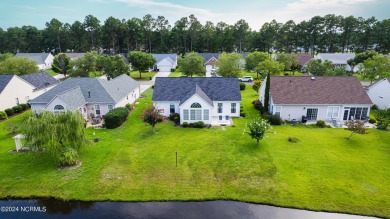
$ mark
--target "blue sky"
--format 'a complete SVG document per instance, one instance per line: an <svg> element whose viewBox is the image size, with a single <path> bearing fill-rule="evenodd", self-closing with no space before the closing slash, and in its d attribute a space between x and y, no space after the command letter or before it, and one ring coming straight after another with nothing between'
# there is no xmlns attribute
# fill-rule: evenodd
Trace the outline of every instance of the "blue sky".
<svg viewBox="0 0 390 219"><path fill-rule="evenodd" d="M259 30L262 24L271 21L275 19L279 22L285 22L291 19L297 22L307 20L316 15L320 15L333 14L346 16L353 15L357 17L361 16L365 18L373 16L381 20L390 18L390 0L212 0L194 0L190 1L168 0L60 0L0 0L0 27L4 29L15 26L32 25L41 29L45 27L45 23L49 21L53 18L56 18L63 22L72 23L76 20L83 21L86 15L91 14L95 16L102 22L111 15L120 19L128 19L134 17L142 18L146 14L150 14L155 17L162 15L169 20L171 26L179 18L193 14L204 24L208 20L215 24L220 21L233 24L240 19L245 19L249 24L252 29Z"/></svg>

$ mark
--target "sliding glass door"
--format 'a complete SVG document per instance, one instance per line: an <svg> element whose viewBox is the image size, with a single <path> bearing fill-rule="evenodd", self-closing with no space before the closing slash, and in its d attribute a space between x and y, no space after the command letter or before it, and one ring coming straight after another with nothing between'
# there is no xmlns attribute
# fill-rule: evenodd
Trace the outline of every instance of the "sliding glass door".
<svg viewBox="0 0 390 219"><path fill-rule="evenodd" d="M350 120L367 120L368 116L368 108L366 107L345 107L344 110L343 120L347 121Z"/></svg>

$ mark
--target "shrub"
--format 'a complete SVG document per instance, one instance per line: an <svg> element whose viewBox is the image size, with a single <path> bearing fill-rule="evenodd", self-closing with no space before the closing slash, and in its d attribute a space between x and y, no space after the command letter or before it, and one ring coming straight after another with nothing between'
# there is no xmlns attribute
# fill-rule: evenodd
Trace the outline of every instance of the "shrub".
<svg viewBox="0 0 390 219"><path fill-rule="evenodd" d="M0 120L3 120L8 118L7 114L3 111L0 111Z"/></svg>
<svg viewBox="0 0 390 219"><path fill-rule="evenodd" d="M72 148L65 148L59 156L59 160L58 158L59 164L61 166L71 166L76 164L79 158L79 156L76 150Z"/></svg>
<svg viewBox="0 0 390 219"><path fill-rule="evenodd" d="M298 138L294 137L288 137L288 141L292 143L298 143L300 140Z"/></svg>
<svg viewBox="0 0 390 219"><path fill-rule="evenodd" d="M7 115L7 116L11 116L14 115L15 112L14 111L12 108L8 108L4 110Z"/></svg>
<svg viewBox="0 0 390 219"><path fill-rule="evenodd" d="M18 105L19 106L15 106L11 108L13 109L15 113L19 113L23 111L23 110L22 106Z"/></svg>
<svg viewBox="0 0 390 219"><path fill-rule="evenodd" d="M254 108L260 111L261 114L265 113L264 112L264 108L262 104L259 100L256 100L252 102L254 104Z"/></svg>
<svg viewBox="0 0 390 219"><path fill-rule="evenodd" d="M267 115L263 117L269 121L271 125L281 125L283 124L283 120L281 119L279 115Z"/></svg>
<svg viewBox="0 0 390 219"><path fill-rule="evenodd" d="M183 122L182 127L183 125L183 129L184 128L190 127L189 126L188 122Z"/></svg>
<svg viewBox="0 0 390 219"><path fill-rule="evenodd" d="M123 107L119 107L114 109L109 112L104 116L104 120L106 128L111 129L117 128L125 122L129 114L129 110Z"/></svg>
<svg viewBox="0 0 390 219"><path fill-rule="evenodd" d="M23 111L27 109L28 107L28 105L24 103L23 103L18 106L21 106Z"/></svg>
<svg viewBox="0 0 390 219"><path fill-rule="evenodd" d="M204 128L205 126L204 122L203 121L200 121L193 123L193 127L196 128Z"/></svg>
<svg viewBox="0 0 390 219"><path fill-rule="evenodd" d="M240 82L240 90L245 90L246 86L246 84L242 82Z"/></svg>
<svg viewBox="0 0 390 219"><path fill-rule="evenodd" d="M371 118L367 121L369 121L369 123L374 124L378 121L375 120L377 119Z"/></svg>
<svg viewBox="0 0 390 219"><path fill-rule="evenodd" d="M125 105L125 107L130 113L133 109L133 108L132 104L129 103Z"/></svg>
<svg viewBox="0 0 390 219"><path fill-rule="evenodd" d="M246 113L244 112L240 112L240 116L245 118L246 117Z"/></svg>
<svg viewBox="0 0 390 219"><path fill-rule="evenodd" d="M15 135L19 133L19 126L13 123L10 123L8 126L7 131L8 129L8 134L11 135Z"/></svg>
<svg viewBox="0 0 390 219"><path fill-rule="evenodd" d="M326 126L325 122L323 120L319 120L316 122L316 126L321 128L325 128Z"/></svg>
<svg viewBox="0 0 390 219"><path fill-rule="evenodd" d="M375 104L371 106L371 110L378 110L379 109L377 105Z"/></svg>
<svg viewBox="0 0 390 219"><path fill-rule="evenodd" d="M100 138L99 137L95 137L91 140L94 142L95 142L95 143L100 141Z"/></svg>

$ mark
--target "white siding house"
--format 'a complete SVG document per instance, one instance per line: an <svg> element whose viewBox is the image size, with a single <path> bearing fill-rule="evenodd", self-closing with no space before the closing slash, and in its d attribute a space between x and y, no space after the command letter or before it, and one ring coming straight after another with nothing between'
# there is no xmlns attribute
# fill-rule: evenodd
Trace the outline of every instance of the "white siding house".
<svg viewBox="0 0 390 219"><path fill-rule="evenodd" d="M206 124L217 125L230 125L232 122L231 118L240 116L240 109L241 97L239 87L239 81L235 78L191 78L183 77L181 78L157 78L156 81L152 100L155 106L163 116L168 116L172 113L176 113L180 114L180 124L186 123L193 123L198 121L202 121Z"/></svg>
<svg viewBox="0 0 390 219"><path fill-rule="evenodd" d="M0 75L0 109L1 111L23 103L27 103L29 100L34 98L40 95L49 90L58 84L59 82L45 72L32 73L34 74L24 75L19 76L17 75Z"/></svg>
<svg viewBox="0 0 390 219"><path fill-rule="evenodd" d="M177 65L177 55L175 54L152 54L152 55L156 60L156 62L154 68L159 71L162 72L171 72L171 69L176 69Z"/></svg>
<svg viewBox="0 0 390 219"><path fill-rule="evenodd" d="M372 102L377 105L380 109L390 108L390 78L385 78L381 80L372 85L365 89Z"/></svg>
<svg viewBox="0 0 390 219"><path fill-rule="evenodd" d="M355 57L355 54L347 53L320 53L315 56L315 59L320 59L324 62L326 60L327 60L332 62L334 67L343 67L349 72L353 70L353 72L357 72L359 69L360 65L355 66L352 70L352 66L349 65L347 61Z"/></svg>
<svg viewBox="0 0 390 219"><path fill-rule="evenodd" d="M110 80L106 80L95 78L70 78L66 80L53 89L30 101L31 106L33 111L37 113L43 110L54 112L59 112L68 110L71 111L79 110L85 118L98 117L102 117L111 110L118 107L123 107L127 104L133 104L140 95L140 84L128 76L124 74L116 78Z"/></svg>
<svg viewBox="0 0 390 219"><path fill-rule="evenodd" d="M39 69L40 70L46 70L51 68L53 63L54 57L51 53L18 53L17 52L16 57L26 57L31 60L34 61Z"/></svg>
<svg viewBox="0 0 390 219"><path fill-rule="evenodd" d="M341 123L352 119L365 120L369 119L369 113L372 103L368 96L365 92L359 81L354 77L309 77L304 76L298 77L294 76L286 77L271 77L270 88L269 112L280 116L283 120L292 121L316 121L321 120L334 123ZM267 78L262 84L260 88L260 95L259 99L264 105L265 97L265 87Z"/></svg>

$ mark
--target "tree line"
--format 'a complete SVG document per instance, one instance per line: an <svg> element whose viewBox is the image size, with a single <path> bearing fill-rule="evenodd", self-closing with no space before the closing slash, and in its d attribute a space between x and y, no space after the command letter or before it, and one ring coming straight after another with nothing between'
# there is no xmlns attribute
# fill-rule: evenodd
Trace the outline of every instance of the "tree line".
<svg viewBox="0 0 390 219"><path fill-rule="evenodd" d="M119 19L111 16L102 22L93 15L87 15L83 21L76 21L71 24L62 22L55 18L46 23L44 29L39 29L33 26L11 27L5 30L0 27L0 53L35 52L51 52L56 54L60 52L83 52L100 50L104 53L126 53L136 50L155 53L180 53L184 54L188 52L244 52L261 51L269 53L274 51L287 53L294 52L316 53L321 52L362 52L368 50L374 50L380 53L390 53L390 19L379 20L374 17L366 18L350 16L345 17L332 14L312 17L310 20L297 23L292 20L282 23L273 20L263 24L259 30L252 30L246 21L242 19L231 25L221 21L216 23L207 21L203 26L194 15L183 17L172 24L163 16L154 17L147 13L143 18Z"/></svg>

